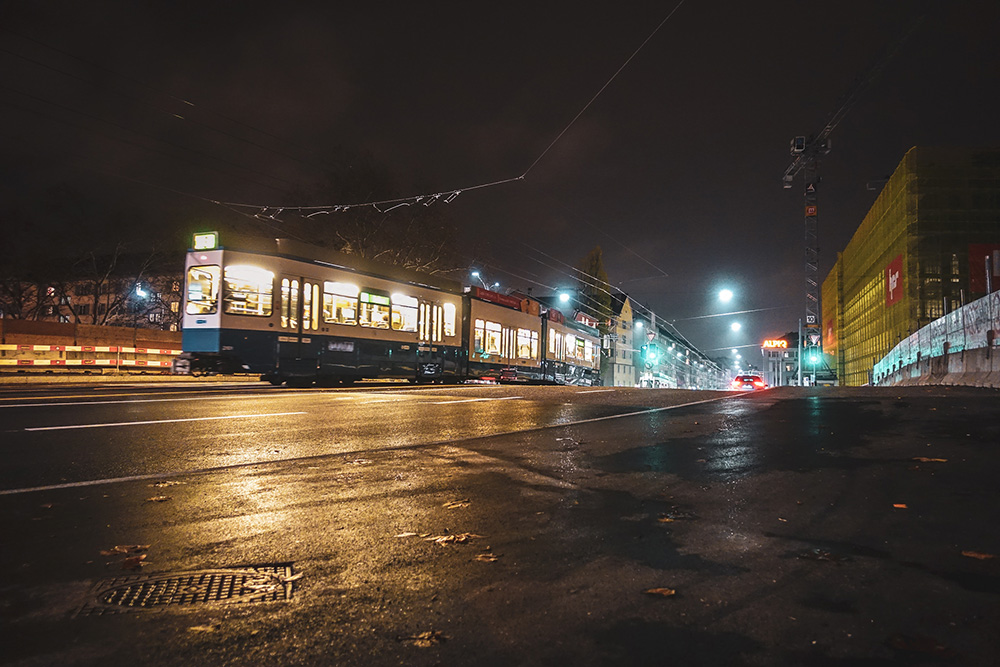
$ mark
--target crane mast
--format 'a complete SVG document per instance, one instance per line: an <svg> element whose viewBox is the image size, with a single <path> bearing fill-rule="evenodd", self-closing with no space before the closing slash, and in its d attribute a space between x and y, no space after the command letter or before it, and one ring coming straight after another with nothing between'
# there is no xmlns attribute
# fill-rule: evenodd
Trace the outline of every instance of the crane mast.
<svg viewBox="0 0 1000 667"><path fill-rule="evenodd" d="M799 135L791 140L791 152L793 159L783 174L782 180L784 189L792 188L794 179L801 171L804 175L805 265L805 320L800 343L800 369L803 358L808 360L813 370L813 383L815 383L815 362L821 349L821 321L818 268L819 250L818 244L819 210L817 193L820 181L821 159L831 151L830 135L855 104L864 90L879 74L901 45L917 27L923 17L915 15L901 33L862 74L857 77L840 100L838 106L819 133L809 137ZM799 383L804 383L800 372Z"/></svg>

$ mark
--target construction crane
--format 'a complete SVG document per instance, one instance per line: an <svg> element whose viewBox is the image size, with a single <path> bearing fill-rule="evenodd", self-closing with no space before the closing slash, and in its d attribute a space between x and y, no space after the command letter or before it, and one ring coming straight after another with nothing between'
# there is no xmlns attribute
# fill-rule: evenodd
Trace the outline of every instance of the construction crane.
<svg viewBox="0 0 1000 667"><path fill-rule="evenodd" d="M783 187L789 190L800 171L804 174L805 264L806 304L803 335L800 341L800 369L802 358L813 360L818 359L821 345L818 269L818 238L819 210L817 200L817 191L820 181L819 171L823 157L830 153L832 147L830 136L833 131L859 99L863 91L875 80L898 49L912 33L922 20L923 16L915 16L901 33L852 84L840 99L837 109L830 116L825 126L817 133L808 137L798 136L792 139L790 149L793 159L783 174ZM812 361L813 379L815 384L815 362ZM803 380L800 373L800 386Z"/></svg>

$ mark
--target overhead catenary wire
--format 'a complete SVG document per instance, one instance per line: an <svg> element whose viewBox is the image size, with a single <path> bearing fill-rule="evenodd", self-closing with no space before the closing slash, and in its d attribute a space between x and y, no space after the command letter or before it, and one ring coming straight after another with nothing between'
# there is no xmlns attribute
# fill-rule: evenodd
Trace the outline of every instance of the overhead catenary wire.
<svg viewBox="0 0 1000 667"><path fill-rule="evenodd" d="M493 187L519 181L524 181L529 173L562 138L656 34L667 21L671 19L686 0L680 0L667 15L583 107L534 160L523 173L517 176L466 187L446 190L431 194L423 194L386 200L341 204L332 204L316 206L286 206L230 202L217 202L221 205L257 209L281 209L285 211L313 211L310 216L348 211L354 208L371 206L384 213L396 207L414 205L422 203L428 205L443 198L445 203L449 203L462 193L484 188ZM392 207L382 211L381 206Z"/></svg>

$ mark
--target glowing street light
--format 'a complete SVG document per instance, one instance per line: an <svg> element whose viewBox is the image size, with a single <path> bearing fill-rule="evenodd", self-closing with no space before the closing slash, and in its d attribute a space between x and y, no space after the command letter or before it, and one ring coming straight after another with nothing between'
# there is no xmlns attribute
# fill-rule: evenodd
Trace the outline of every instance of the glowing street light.
<svg viewBox="0 0 1000 667"><path fill-rule="evenodd" d="M724 303L727 303L731 301L734 295L732 291L728 289L723 289L719 291L718 296L719 300Z"/></svg>
<svg viewBox="0 0 1000 667"><path fill-rule="evenodd" d="M741 324L738 322L733 322L730 326L731 330L734 332L738 332L741 328Z"/></svg>

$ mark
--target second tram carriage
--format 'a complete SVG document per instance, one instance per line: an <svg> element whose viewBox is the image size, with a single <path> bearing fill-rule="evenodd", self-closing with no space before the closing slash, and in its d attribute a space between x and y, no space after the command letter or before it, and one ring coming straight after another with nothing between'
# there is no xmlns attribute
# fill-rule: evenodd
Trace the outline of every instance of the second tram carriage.
<svg viewBox="0 0 1000 667"><path fill-rule="evenodd" d="M178 372L258 373L273 384L326 386L366 379L405 379L414 382L457 382L475 378L588 385L599 383L600 350L597 330L573 321L527 297L501 294L429 275L283 239L257 243L243 242L240 248L219 246L217 234L198 235L186 259L182 354L174 364Z"/></svg>

